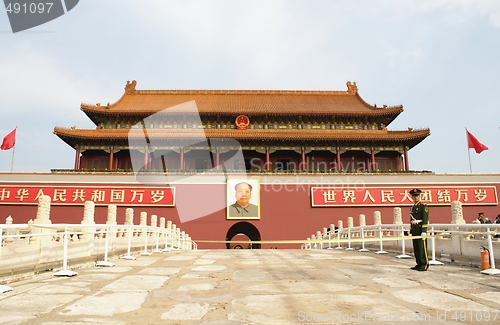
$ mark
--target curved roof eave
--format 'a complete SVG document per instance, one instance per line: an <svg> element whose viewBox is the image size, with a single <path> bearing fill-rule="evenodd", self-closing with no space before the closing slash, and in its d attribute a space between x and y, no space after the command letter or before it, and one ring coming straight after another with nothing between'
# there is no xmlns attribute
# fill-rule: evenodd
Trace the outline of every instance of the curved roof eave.
<svg viewBox="0 0 500 325"><path fill-rule="evenodd" d="M93 115L96 119L98 114L107 115L119 115L144 116L154 114L189 101L196 101L199 114L235 114L258 115L297 115L304 114L350 116L389 116L393 119L403 111L401 104L393 107L370 105L359 96L357 87L355 83L347 82L348 91L318 91L296 90L135 90L136 81L127 82L124 94L117 102L103 106L99 104L94 105L81 103L81 108L88 116Z"/></svg>
<svg viewBox="0 0 500 325"><path fill-rule="evenodd" d="M429 129L409 130L399 131L377 130L330 130L308 129L304 130L288 129L250 129L246 130L228 129L94 129L83 129L55 127L53 132L60 137L65 137L81 139L98 139L119 140L144 137L146 134L151 139L191 139L224 138L242 140L258 139L269 140L281 139L286 140L352 140L375 141L381 140L390 141L404 141L427 137L431 134Z"/></svg>

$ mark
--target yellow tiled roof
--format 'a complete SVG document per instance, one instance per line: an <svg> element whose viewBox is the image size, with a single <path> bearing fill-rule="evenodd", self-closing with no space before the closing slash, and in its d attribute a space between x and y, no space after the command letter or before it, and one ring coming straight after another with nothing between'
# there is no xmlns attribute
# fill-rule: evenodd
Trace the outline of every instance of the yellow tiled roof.
<svg viewBox="0 0 500 325"><path fill-rule="evenodd" d="M183 103L195 101L198 112L204 114L244 114L248 115L267 114L300 114L351 115L355 116L376 115L380 116L389 115L396 116L403 111L402 105L390 107L385 106L379 107L367 104L358 94L356 83L347 82L348 91L315 91L293 90L135 90L136 81L132 83L128 82L124 94L116 103L104 105L98 104L81 104L81 109L88 114L96 113L110 115L118 114L125 115L136 115L153 114Z"/></svg>

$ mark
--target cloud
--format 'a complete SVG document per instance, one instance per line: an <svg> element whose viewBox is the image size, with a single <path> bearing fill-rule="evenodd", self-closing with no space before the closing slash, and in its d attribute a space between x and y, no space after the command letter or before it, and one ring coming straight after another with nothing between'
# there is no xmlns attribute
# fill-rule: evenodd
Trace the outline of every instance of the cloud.
<svg viewBox="0 0 500 325"><path fill-rule="evenodd" d="M296 70L320 71L325 65L335 61L335 54L327 54L327 28L315 19L315 11L305 2L273 1L223 1L219 2L207 1L171 1L167 2L148 2L137 12L142 17L147 18L148 29L157 31L176 44L176 51L185 53L185 61L194 60L194 64L207 63L201 69L207 69L216 65L220 71L232 73L237 72L236 80L242 81L242 77L249 84L262 87L269 87L273 80L285 87L293 80L302 80L304 76L297 75ZM298 66L297 62L311 56L310 61L305 65ZM173 46L165 43L164 47ZM338 59L342 58L339 51ZM308 70L307 64L312 65Z"/></svg>
<svg viewBox="0 0 500 325"><path fill-rule="evenodd" d="M2 106L15 108L18 114L31 114L38 108L44 108L44 114L60 113L61 108L68 108L68 113L71 114L76 111L78 113L76 100L82 96L82 83L67 75L60 67L54 57L44 56L38 53L27 45L18 50L8 53L3 50L0 54L0 71L2 71L2 78L0 78L0 88L4 94L9 94L9 96L1 96L0 101Z"/></svg>

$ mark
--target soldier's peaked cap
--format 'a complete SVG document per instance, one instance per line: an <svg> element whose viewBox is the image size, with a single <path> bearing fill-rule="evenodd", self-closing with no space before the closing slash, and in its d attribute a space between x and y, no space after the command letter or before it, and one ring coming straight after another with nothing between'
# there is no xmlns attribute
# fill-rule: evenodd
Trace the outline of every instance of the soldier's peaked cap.
<svg viewBox="0 0 500 325"><path fill-rule="evenodd" d="M415 188L409 191L410 195L415 196L416 196L420 195L422 191L419 189Z"/></svg>

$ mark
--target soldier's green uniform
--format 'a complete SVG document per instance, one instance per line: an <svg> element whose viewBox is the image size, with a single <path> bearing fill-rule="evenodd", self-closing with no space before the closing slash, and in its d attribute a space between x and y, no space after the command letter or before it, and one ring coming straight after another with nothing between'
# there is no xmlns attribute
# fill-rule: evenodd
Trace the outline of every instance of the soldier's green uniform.
<svg viewBox="0 0 500 325"><path fill-rule="evenodd" d="M411 226L411 236L424 236L427 234L428 222L429 210L427 205L422 204L419 199L411 208L410 222ZM428 260L427 245L427 239L413 239L413 249L417 265L411 268L420 271L427 271L429 264ZM410 191L411 196L417 197L421 194L421 190L417 189L414 189Z"/></svg>

